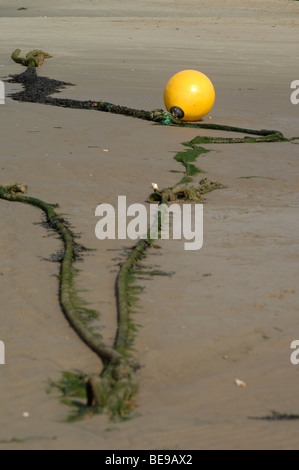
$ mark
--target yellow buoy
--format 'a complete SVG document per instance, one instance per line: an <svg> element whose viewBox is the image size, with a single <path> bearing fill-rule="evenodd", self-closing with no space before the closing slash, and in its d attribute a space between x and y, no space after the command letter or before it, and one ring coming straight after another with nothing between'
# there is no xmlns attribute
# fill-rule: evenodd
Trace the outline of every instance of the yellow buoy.
<svg viewBox="0 0 299 470"><path fill-rule="evenodd" d="M176 117L184 121L195 121L200 119L208 113L212 109L215 99L215 91L212 83L208 77L199 71L193 70L183 70L171 77L166 86L164 92L164 101L166 109Z"/></svg>

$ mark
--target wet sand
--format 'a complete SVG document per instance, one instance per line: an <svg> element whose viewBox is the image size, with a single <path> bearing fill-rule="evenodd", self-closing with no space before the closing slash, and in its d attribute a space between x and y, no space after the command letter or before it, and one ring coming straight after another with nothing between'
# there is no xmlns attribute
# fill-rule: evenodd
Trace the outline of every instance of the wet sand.
<svg viewBox="0 0 299 470"><path fill-rule="evenodd" d="M6 364L0 366L0 449L299 449L295 421L265 421L248 419L268 415L273 411L298 415L298 367L290 363L290 343L299 338L298 269L298 146L293 143L264 144L209 145L210 152L200 157L196 163L210 180L223 182L228 188L208 194L204 210L204 246L199 252L184 252L182 241L159 241L160 250L151 250L147 263L176 274L147 281L134 319L140 326L135 344L140 363L137 417L123 423L110 423L106 414L71 424L64 422L69 410L54 394L46 394L47 378L59 379L62 370L99 371L101 361L77 338L60 311L57 294L57 264L44 261L61 246L59 241L38 224L43 219L37 209L1 200L0 273L1 289L0 338L6 345ZM79 99L97 99L142 109L162 108L163 88L172 74L183 69L199 69L212 79L217 97L209 122L255 128L279 129L288 137L299 135L299 107L290 103L290 83L298 78L298 46L299 2L287 1L252 1L241 7L237 1L203 1L151 2L121 2L54 2L26 2L27 11L17 11L8 3L1 8L0 29L0 79L25 70L10 60L12 50L43 49L53 55L37 73L75 84L59 95ZM173 159L183 143L197 136L198 130L157 126L128 117L15 102L8 98L1 108L1 184L18 181L29 185L29 194L49 202L57 202L85 246L98 249L83 260L78 281L86 299L101 312L100 324L106 341L112 343L116 327L114 287L120 249L133 243L129 241L98 241L95 236L95 207L101 202L116 204L118 195L126 195L129 203L146 201L153 180L161 187L174 185L179 175L170 171L182 169ZM235 386L236 377L248 383L246 389ZM20 88L6 83L6 93Z"/></svg>

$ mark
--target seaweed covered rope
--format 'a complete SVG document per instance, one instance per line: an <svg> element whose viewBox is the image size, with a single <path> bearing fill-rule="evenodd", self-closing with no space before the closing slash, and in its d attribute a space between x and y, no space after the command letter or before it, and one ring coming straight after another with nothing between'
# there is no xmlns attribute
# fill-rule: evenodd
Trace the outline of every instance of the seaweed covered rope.
<svg viewBox="0 0 299 470"><path fill-rule="evenodd" d="M159 124L171 126L186 127L241 133L249 135L252 137L233 138L213 137L201 136L197 143L207 144L212 143L243 143L276 142L286 142L299 139L299 137L287 138L279 131L275 130L261 129L259 130L216 124L196 122L187 122L181 121L176 118L170 113L161 109L157 109L150 111L140 110L103 101L96 101L92 100L86 101L51 97L50 95L58 92L67 86L73 86L73 84L38 76L36 71L36 67L42 64L45 58L51 57L47 52L37 50L31 51L23 58L20 57L20 50L18 49L12 53L12 59L16 62L21 64L27 66L26 71L20 74L14 75L9 81L23 84L24 88L21 92L17 92L11 95L14 100L30 102L70 108L94 110L129 116L154 122Z"/></svg>
<svg viewBox="0 0 299 470"><path fill-rule="evenodd" d="M100 335L92 331L84 317L84 313L91 313L88 309L84 308L83 301L77 297L74 282L75 271L74 263L82 251L88 250L75 242L73 233L69 229L66 221L58 215L54 209L55 206L33 197L25 196L27 189L25 185L0 185L0 199L28 204L39 208L45 213L48 225L58 233L64 245L64 251L61 257L61 266L59 280L59 298L62 309L69 322L79 336L103 361L104 367L100 375L91 377L86 385L88 406L95 406L102 411L106 407L112 416L122 416L127 413L137 389L137 384L134 373L139 366L127 351L131 333L133 329L128 315L128 306L129 298L127 288L127 277L128 269L138 257L138 248L135 255L129 257L123 269L124 277L121 273L118 282L118 330L114 347L107 346Z"/></svg>
<svg viewBox="0 0 299 470"><path fill-rule="evenodd" d="M72 326L83 341L103 360L113 361L118 360L122 357L117 351L103 343L100 337L92 332L81 318L80 311L82 311L82 307L77 305L77 299L74 295L73 288L75 270L73 264L83 251L88 250L75 242L73 233L69 229L65 220L57 215L53 205L45 202L37 198L25 196L27 189L25 185L13 184L15 185L4 185L0 186L0 198L9 201L19 202L31 205L39 208L45 213L48 225L58 233L64 245L64 252L61 261L61 267L59 279L59 293L61 306L65 315Z"/></svg>
<svg viewBox="0 0 299 470"><path fill-rule="evenodd" d="M132 292L139 286L133 286L134 276L138 261L142 259L153 242L149 234L145 240L141 240L133 247L118 274L116 285L118 320L118 327L113 348L105 345L100 336L93 333L81 316L82 310L88 310L77 306L73 286L75 271L73 263L84 248L74 242L74 236L63 219L56 214L54 206L35 198L24 196L26 188L18 185L0 186L0 198L30 204L40 208L45 212L49 225L58 232L64 244L64 252L61 262L61 272L59 280L60 290L60 303L66 316L79 335L103 360L104 366L102 373L89 377L86 384L87 406L100 411L106 408L112 416L124 417L131 408L137 389L135 374L138 365L132 357L131 351L136 328L131 319L133 297ZM130 116L164 125L242 133L247 136L239 138L230 138L199 136L184 145L190 146L190 155L180 152L175 158L185 166L185 175L175 186L156 191L149 196L149 202L159 202L165 209L167 204L179 199L184 200L202 201L202 194L224 186L202 179L197 187L189 186L185 184L192 181L192 176L199 172L192 163L200 154L207 151L196 144L226 143L289 142L297 138L286 139L280 131L266 129L256 130L230 126L206 123L192 123L180 121L169 113L161 109L150 111L139 110L101 101L82 101L69 99L53 98L51 95L72 84L38 76L35 68L43 64L44 59L50 57L46 52L38 50L30 51L25 58L20 58L20 50L15 50L12 59L28 68L21 74L13 76L10 81L23 84L24 89L10 96L15 100L71 108L95 110Z"/></svg>
<svg viewBox="0 0 299 470"><path fill-rule="evenodd" d="M47 203L37 198L26 196L27 186L16 184L11 185L0 185L0 198L8 201L25 203L39 208L45 213L48 226L58 233L64 245L64 251L61 257L61 266L59 280L59 298L62 309L69 322L79 336L103 361L104 367L101 373L89 377L86 383L87 410L91 407L100 412L106 408L112 417L116 416L121 417L125 416L131 408L138 387L135 372L140 367L132 357L130 351L136 329L130 318L132 294L132 272L138 262L145 256L145 252L151 245L153 241L148 237L139 241L121 267L117 279L117 296L118 326L114 346L112 347L105 345L100 335L93 332L82 316L82 311L88 313L76 295L76 290L74 284L74 277L76 273L74 263L82 251L87 251L84 247L76 243L66 221L57 214L55 210L56 205ZM167 205L167 197L162 198L162 204Z"/></svg>

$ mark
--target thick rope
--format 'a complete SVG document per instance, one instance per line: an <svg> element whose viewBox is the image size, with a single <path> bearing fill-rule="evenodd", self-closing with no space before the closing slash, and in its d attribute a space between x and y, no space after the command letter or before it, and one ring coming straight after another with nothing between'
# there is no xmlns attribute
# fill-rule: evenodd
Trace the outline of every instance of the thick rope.
<svg viewBox="0 0 299 470"><path fill-rule="evenodd" d="M80 318L80 307L77 307L73 294L74 274L75 270L73 265L80 251L87 250L74 241L74 235L67 226L66 221L59 217L51 204L49 204L37 198L23 196L27 189L26 186L16 185L4 185L0 186L0 198L9 201L21 202L27 204L40 208L45 213L48 225L59 234L64 246L64 251L61 262L61 266L59 280L59 298L62 309L67 319L79 336L87 345L92 350L103 360L116 361L122 356L111 347L107 346L101 341L100 337L92 332Z"/></svg>
<svg viewBox="0 0 299 470"><path fill-rule="evenodd" d="M25 58L19 57L21 51L20 49L16 49L12 54L12 59L16 62L28 67L38 67L42 65L43 65L45 59L47 58L51 58L52 56L45 52L41 50L33 50L27 53Z"/></svg>
<svg viewBox="0 0 299 470"><path fill-rule="evenodd" d="M61 263L60 284L60 304L67 318L80 337L105 363L101 374L89 378L86 387L88 407L108 408L112 416L124 416L131 407L137 388L135 372L139 365L131 358L130 351L134 336L135 328L131 320L132 278L137 265L153 242L150 237L150 229L145 240L140 240L132 250L120 269L116 284L118 320L118 328L113 348L105 345L99 336L94 334L80 318L80 312L75 303L73 293L74 269L73 265L78 249L84 249L74 242L74 236L67 226L64 220L57 215L53 206L38 199L22 195L27 188L18 185L0 186L0 198L10 201L17 201L33 205L43 210L49 224L60 236L64 244L64 254ZM187 144L195 153L189 160L178 158L185 168L185 180L192 181L189 175L196 174L196 167L187 162L193 161L205 150L195 146L199 144L224 143L287 142L298 139L298 136L287 140L280 131L263 129L259 130L199 122L193 123L180 121L166 111L159 109L151 111L138 110L101 101L83 101L50 97L50 95L58 92L63 88L72 84L37 76L36 67L42 65L44 59L51 56L43 51L35 50L28 53L25 58L20 58L20 49L11 54L14 61L28 67L24 73L14 76L10 81L24 84L24 90L13 94L12 98L16 100L70 108L95 110L130 116L164 125L242 133L252 137L232 138L198 136ZM202 178L197 187L181 184L184 179L171 188L157 189L149 196L149 202L159 202L162 206L178 200L202 201L202 195L210 191L223 187L220 183L214 183Z"/></svg>

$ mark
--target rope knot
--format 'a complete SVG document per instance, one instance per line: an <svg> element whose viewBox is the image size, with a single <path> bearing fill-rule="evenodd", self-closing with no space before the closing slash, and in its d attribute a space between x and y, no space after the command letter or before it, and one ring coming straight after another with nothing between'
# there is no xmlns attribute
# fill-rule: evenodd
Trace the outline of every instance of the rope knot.
<svg viewBox="0 0 299 470"><path fill-rule="evenodd" d="M161 109L156 109L150 112L151 119L152 121L160 123L164 125L177 124L181 122L177 119L170 113Z"/></svg>

